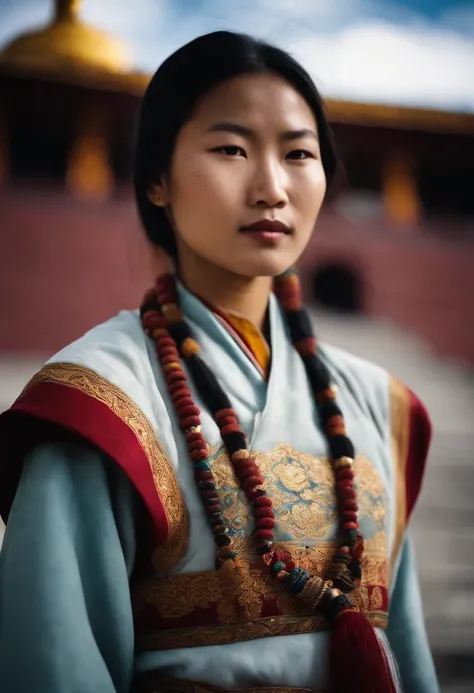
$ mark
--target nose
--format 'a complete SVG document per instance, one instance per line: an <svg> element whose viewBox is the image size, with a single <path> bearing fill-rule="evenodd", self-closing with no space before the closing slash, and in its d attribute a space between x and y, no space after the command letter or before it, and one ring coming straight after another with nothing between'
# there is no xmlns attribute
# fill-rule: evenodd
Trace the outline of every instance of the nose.
<svg viewBox="0 0 474 693"><path fill-rule="evenodd" d="M255 173L253 177L249 192L249 202L252 207L277 208L284 208L289 202L286 186L286 176L284 171L278 163L270 161L263 162L261 160L256 166Z"/></svg>

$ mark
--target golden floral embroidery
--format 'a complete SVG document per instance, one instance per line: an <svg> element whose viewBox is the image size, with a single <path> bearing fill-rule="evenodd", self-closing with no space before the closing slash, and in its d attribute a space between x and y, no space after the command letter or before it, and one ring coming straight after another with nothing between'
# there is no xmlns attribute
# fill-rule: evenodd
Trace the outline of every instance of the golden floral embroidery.
<svg viewBox="0 0 474 693"><path fill-rule="evenodd" d="M56 363L47 365L34 376L25 387L25 391L37 384L43 382L57 383L75 389L107 406L122 422L132 430L145 453L151 469L157 492L163 504L168 521L168 538L164 545L157 549L154 556L154 562L159 565L162 572L168 571L185 552L188 541L188 518L187 509L173 470L163 447L151 423L135 403L118 387L92 370L83 366L67 363Z"/></svg>
<svg viewBox="0 0 474 693"><path fill-rule="evenodd" d="M238 624L192 627L160 631L155 633L137 637L136 648L139 653L154 650L165 650L199 646L220 645L266 637L309 633L326 630L328 626L326 621L319 617L315 618L301 617L271 617L252 622L243 622ZM387 614L383 612L370 612L364 614L374 628L387 628Z"/></svg>
<svg viewBox="0 0 474 693"><path fill-rule="evenodd" d="M275 534L277 541L301 541L312 545L323 539L332 539L335 534L335 524L337 517L334 489L334 475L329 458L300 453L289 445L282 443L269 453L253 452L265 479L265 487L273 501L276 520ZM361 528L367 543L378 553L386 553L386 514L387 496L378 471L363 455L358 455L354 464L361 519ZM226 453L223 447L213 447L210 459L218 487L224 515L231 528L235 543L252 533L252 522L247 501L234 475Z"/></svg>

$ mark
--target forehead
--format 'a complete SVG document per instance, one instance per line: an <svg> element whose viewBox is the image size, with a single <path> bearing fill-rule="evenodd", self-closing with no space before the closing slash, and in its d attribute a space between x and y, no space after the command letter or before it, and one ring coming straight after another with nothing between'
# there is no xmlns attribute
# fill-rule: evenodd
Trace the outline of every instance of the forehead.
<svg viewBox="0 0 474 693"><path fill-rule="evenodd" d="M304 127L316 129L316 122L312 111L304 98L289 82L278 76L270 74L254 74L235 77L217 86L201 98L196 107L191 120L198 126L207 127L213 123L221 120L243 122L253 129L274 127L282 130L297 129Z"/></svg>

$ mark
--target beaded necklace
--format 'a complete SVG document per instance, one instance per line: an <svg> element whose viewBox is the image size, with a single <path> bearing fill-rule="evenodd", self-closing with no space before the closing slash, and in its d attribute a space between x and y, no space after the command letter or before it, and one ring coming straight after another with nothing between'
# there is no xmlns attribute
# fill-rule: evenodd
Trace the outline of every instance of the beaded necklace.
<svg viewBox="0 0 474 693"><path fill-rule="evenodd" d="M296 565L290 553L285 551L273 551L275 517L260 469L247 447L246 437L228 398L213 372L200 356L200 347L181 311L174 275L159 276L154 288L147 292L140 310L143 328L148 336L154 340L156 352L181 429L185 435L197 485L217 549L217 565L237 558L238 554L228 533L217 492L218 488L208 459L209 447L202 433L200 411L193 400L180 359L184 359L201 398L217 424L235 474L251 506L255 522L253 537L255 549L263 564L289 592L300 599L304 608L319 609L327 620L333 624L333 647L330 653L333 689L338 692L346 689L349 681L353 692L391 693L396 690L385 656L372 627L362 615L357 613L348 595L360 582L364 543L360 533L353 471L354 447L347 435L343 415L336 402L336 390L331 385L329 372L317 354L317 342L313 335L310 320L302 306L299 279L292 269L275 279L274 289L285 314L293 345L302 358L311 387L333 463L338 511L338 545L333 559L322 576L312 574ZM347 660L347 666L340 668L341 658ZM338 633L336 648L334 632ZM357 656L351 656L355 646ZM340 627L342 614L345 624Z"/></svg>
<svg viewBox="0 0 474 693"><path fill-rule="evenodd" d="M174 277L169 275L157 279L155 290L147 293L141 312L144 329L155 341L157 355L165 376L167 385L181 428L186 436L190 457L194 464L195 477L217 547L219 561L236 559L237 555L225 525L214 476L208 460L208 446L201 432L200 411L193 401L179 357L185 360L201 394L211 389L210 410L218 426L237 478L251 506L255 520L253 538L256 550L276 578L307 607L322 609L327 617L335 617L340 610L354 608L347 594L360 583L363 540L358 531L358 512L352 467L354 455L352 443L347 437L342 413L335 401L335 389L331 387L327 370L316 355L316 345L307 316L301 308L299 281L296 274L291 271L279 277L275 284L275 291L286 314L294 346L302 357L308 373L320 416L333 458L339 514L340 543L334 558L323 576L313 575L297 566L289 552L272 551L275 520L271 499L264 488L264 480L255 459L247 449L246 439L234 410L214 375L199 357L200 349L181 313Z"/></svg>

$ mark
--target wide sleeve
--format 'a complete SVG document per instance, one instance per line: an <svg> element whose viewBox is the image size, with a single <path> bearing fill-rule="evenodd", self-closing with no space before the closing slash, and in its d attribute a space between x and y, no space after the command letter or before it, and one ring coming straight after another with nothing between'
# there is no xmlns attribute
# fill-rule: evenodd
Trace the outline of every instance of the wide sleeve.
<svg viewBox="0 0 474 693"><path fill-rule="evenodd" d="M94 449L69 443L43 444L28 455L8 522L0 558L0 676L2 693L32 693L36 691L59 693L124 693L130 690L133 673L134 637L129 582L135 555L135 510L137 506L136 492L122 471L107 458Z"/></svg>
<svg viewBox="0 0 474 693"><path fill-rule="evenodd" d="M400 561L390 605L389 621L387 635L399 667L404 693L437 693L439 690L433 662L425 629L420 591L412 543L409 533L407 532L404 539L400 556Z"/></svg>

